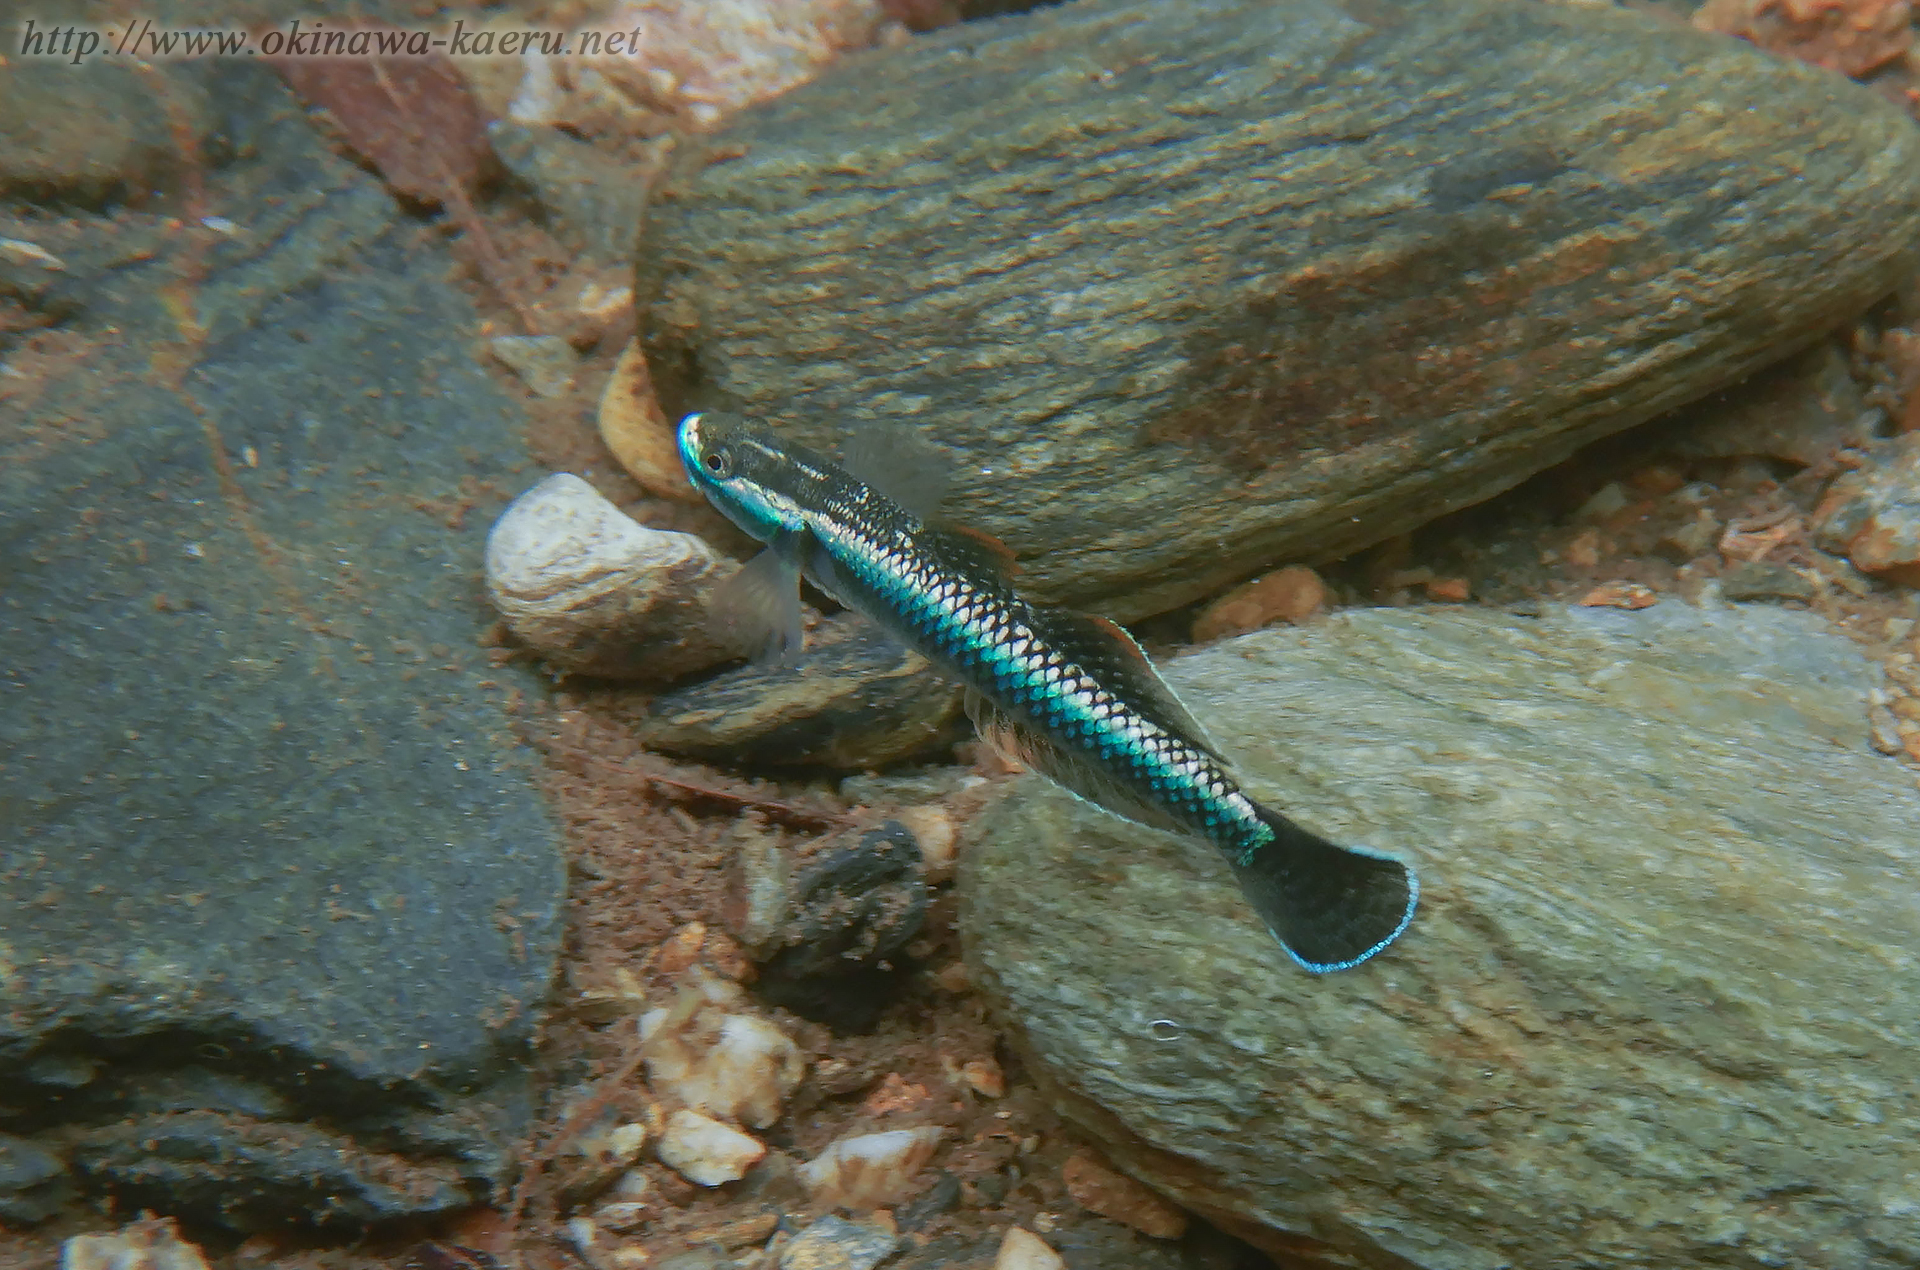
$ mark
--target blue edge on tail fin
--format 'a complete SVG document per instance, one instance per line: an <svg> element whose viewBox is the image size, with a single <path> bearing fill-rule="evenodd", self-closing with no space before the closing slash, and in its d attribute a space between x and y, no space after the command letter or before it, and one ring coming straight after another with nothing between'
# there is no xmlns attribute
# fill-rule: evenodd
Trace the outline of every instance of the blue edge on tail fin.
<svg viewBox="0 0 1920 1270"><path fill-rule="evenodd" d="M1419 888L1415 874L1400 860L1362 848L1345 848L1327 841L1263 807L1261 817L1275 831L1272 841L1229 859L1236 878L1253 908L1291 957L1309 972L1328 973L1356 966L1391 944L1408 927L1418 902Z"/></svg>

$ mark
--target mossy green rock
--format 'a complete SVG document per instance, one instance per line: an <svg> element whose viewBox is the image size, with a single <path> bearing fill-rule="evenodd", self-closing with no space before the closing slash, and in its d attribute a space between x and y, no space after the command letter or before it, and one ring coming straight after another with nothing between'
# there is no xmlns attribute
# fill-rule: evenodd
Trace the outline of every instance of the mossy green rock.
<svg viewBox="0 0 1920 1270"><path fill-rule="evenodd" d="M963 933L971 968L1051 1102L1125 1168L1204 1216L1304 1265L1433 1270L1596 1266L1860 1268L1920 1264L1920 974L1920 795L1911 770L1868 747L1863 657L1812 615L1765 606L1708 612L1668 603L1644 611L1554 610L1535 620L1487 611L1350 611L1309 629L1259 633L1169 665L1167 676L1240 766L1254 794L1338 839L1393 849L1418 865L1424 886L1420 913L1403 939L1359 969L1318 977L1295 968L1253 918L1211 847L1131 827L1028 776L978 822L962 858Z"/></svg>
<svg viewBox="0 0 1920 1270"><path fill-rule="evenodd" d="M895 421L952 451L957 515L1008 540L1035 595L1132 617L1172 607L1280 559L1329 559L1502 490L1593 440L1740 379L1893 289L1920 234L1920 133L1893 104L1836 76L1641 13L1496 0L1106 0L947 29L843 64L683 150L645 215L637 256L639 332L667 413L723 406L762 415L818 444L857 420Z"/></svg>

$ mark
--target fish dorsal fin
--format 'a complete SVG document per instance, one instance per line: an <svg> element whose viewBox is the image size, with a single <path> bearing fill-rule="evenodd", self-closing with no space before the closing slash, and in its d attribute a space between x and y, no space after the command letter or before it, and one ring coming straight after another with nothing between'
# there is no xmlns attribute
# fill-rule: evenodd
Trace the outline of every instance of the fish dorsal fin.
<svg viewBox="0 0 1920 1270"><path fill-rule="evenodd" d="M867 422L851 426L840 443L840 467L923 521L935 517L948 491L950 461L914 430L902 424Z"/></svg>
<svg viewBox="0 0 1920 1270"><path fill-rule="evenodd" d="M1202 727L1160 676L1136 641L1120 626L1106 618L1059 609L1035 609L1030 619L1054 650L1074 662L1143 717L1219 759L1225 760Z"/></svg>
<svg viewBox="0 0 1920 1270"><path fill-rule="evenodd" d="M787 664L798 658L803 642L798 566L780 549L771 545L717 585L708 598L708 625L719 641L762 663Z"/></svg>
<svg viewBox="0 0 1920 1270"><path fill-rule="evenodd" d="M922 544L941 557L952 567L978 580L1008 584L1018 568L1013 551L997 537L975 528L942 524L925 526L917 536Z"/></svg>
<svg viewBox="0 0 1920 1270"><path fill-rule="evenodd" d="M1059 745L1048 734L971 689L965 695L966 710L981 737L1000 754L1040 774L1078 796L1117 815L1151 826L1175 830L1182 826L1165 809L1145 797L1094 758Z"/></svg>

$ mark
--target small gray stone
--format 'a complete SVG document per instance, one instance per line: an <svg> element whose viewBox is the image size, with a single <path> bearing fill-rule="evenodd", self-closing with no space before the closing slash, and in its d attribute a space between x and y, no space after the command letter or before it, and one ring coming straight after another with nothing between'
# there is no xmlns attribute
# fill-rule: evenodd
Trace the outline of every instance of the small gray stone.
<svg viewBox="0 0 1920 1270"><path fill-rule="evenodd" d="M1760 561L1741 561L1729 568L1719 579L1722 598L1728 601L1811 601L1816 593L1816 586L1804 573L1788 566Z"/></svg>
<svg viewBox="0 0 1920 1270"><path fill-rule="evenodd" d="M40 1222L53 1215L75 1192L65 1159L34 1140L0 1133L0 1221L25 1225Z"/></svg>
<svg viewBox="0 0 1920 1270"><path fill-rule="evenodd" d="M780 1252L779 1270L872 1270L896 1250L900 1242L897 1236L881 1227L852 1222L836 1216L827 1216L813 1223Z"/></svg>
<svg viewBox="0 0 1920 1270"><path fill-rule="evenodd" d="M696 1249L669 1255L649 1270L732 1270L734 1262L724 1254L708 1250Z"/></svg>
<svg viewBox="0 0 1920 1270"><path fill-rule="evenodd" d="M1848 557L1854 566L1869 573L1882 573L1910 585L1920 586L1920 433L1908 433L1877 444L1867 452L1866 465L1835 480L1815 514L1815 533L1820 546Z"/></svg>
<svg viewBox="0 0 1920 1270"><path fill-rule="evenodd" d="M1662 557L1677 565L1688 563L1703 555L1718 541L1723 525L1719 519L1704 508L1697 508L1692 518L1664 535L1656 544L1656 549Z"/></svg>
<svg viewBox="0 0 1920 1270"><path fill-rule="evenodd" d="M899 1207L895 1214L896 1225L901 1230L911 1234L938 1217L952 1211L959 1206L963 1191L960 1179L952 1173L942 1169L930 1189Z"/></svg>
<svg viewBox="0 0 1920 1270"><path fill-rule="evenodd" d="M631 247L645 194L646 172L625 165L556 127L497 119L487 129L495 152L506 167L532 188L562 237L601 261L621 260Z"/></svg>
<svg viewBox="0 0 1920 1270"><path fill-rule="evenodd" d="M1758 455L1808 466L1847 446L1859 446L1871 440L1882 414L1868 406L1862 386L1851 375L1844 349L1831 338L1730 388L1675 412L1648 441L1661 452L1684 458L1739 458Z"/></svg>
<svg viewBox="0 0 1920 1270"><path fill-rule="evenodd" d="M560 336L542 335L538 336L498 336L489 341L489 348L495 357L515 371L537 397L551 399L563 396L571 389L574 374L578 366L578 358L571 346Z"/></svg>
<svg viewBox="0 0 1920 1270"><path fill-rule="evenodd" d="M196 144L208 123L208 100L197 76L157 65L143 72L97 57L77 64L25 55L12 60L0 82L0 135L7 139L0 151L0 194L93 207L115 197L144 203L159 183L184 162L173 128ZM17 26L10 29L10 36L25 33Z"/></svg>
<svg viewBox="0 0 1920 1270"><path fill-rule="evenodd" d="M876 828L848 834L813 845L806 860L794 869L789 885L783 929L775 939L777 950L767 960L767 972L777 977L804 978L870 969L892 956L919 932L927 895L919 874L921 854L912 834L899 822L889 821Z"/></svg>
<svg viewBox="0 0 1920 1270"><path fill-rule="evenodd" d="M891 997L886 989L898 978L895 960L921 929L927 902L920 848L910 830L892 820L877 827L814 843L804 861L770 860L763 845L748 843L740 853L742 912L778 911L778 926L750 948L762 965L755 990L770 1002L848 1030L867 1031ZM782 877L785 884L779 902L745 903L776 886ZM766 924L764 917L751 928L739 922L743 943Z"/></svg>
<svg viewBox="0 0 1920 1270"><path fill-rule="evenodd" d="M1046 1098L1125 1170L1227 1230L1303 1265L1450 1269L1599 1265L1888 1270L1920 1256L1920 1093L1910 1076L1920 1036L1920 938L1911 897L1920 878L1920 796L1908 771L1869 747L1864 706L1870 668L1854 644L1811 613L1767 606L1704 610L1664 603L1646 610L1548 609L1533 620L1488 611L1347 610L1310 629L1263 631L1166 665L1167 677L1239 766L1251 794L1338 840L1394 850L1418 863L1421 908L1403 939L1360 968L1322 977L1299 972L1251 917L1212 847L1130 826L1028 776L979 819L959 876L968 962Z"/></svg>
<svg viewBox="0 0 1920 1270"><path fill-rule="evenodd" d="M498 518L486 542L486 572L489 595L516 635L557 669L582 674L667 683L730 660L735 654L711 634L706 609L714 587L737 569L695 535L653 529L636 523L579 477L557 472L523 493Z"/></svg>

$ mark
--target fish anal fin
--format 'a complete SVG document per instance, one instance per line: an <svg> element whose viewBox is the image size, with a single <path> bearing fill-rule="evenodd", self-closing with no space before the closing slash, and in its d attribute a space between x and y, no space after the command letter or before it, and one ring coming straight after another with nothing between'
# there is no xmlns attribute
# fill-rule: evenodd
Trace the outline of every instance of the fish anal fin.
<svg viewBox="0 0 1920 1270"><path fill-rule="evenodd" d="M1047 641L1146 719L1217 758L1223 758L1199 722L1164 681L1136 641L1116 623L1107 618L1058 609L1036 610L1033 616Z"/></svg>
<svg viewBox="0 0 1920 1270"><path fill-rule="evenodd" d="M708 627L720 642L762 663L785 664L797 659L804 641L800 602L800 576L798 568L780 549L768 547L715 587L708 597Z"/></svg>

